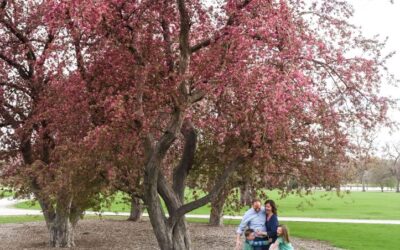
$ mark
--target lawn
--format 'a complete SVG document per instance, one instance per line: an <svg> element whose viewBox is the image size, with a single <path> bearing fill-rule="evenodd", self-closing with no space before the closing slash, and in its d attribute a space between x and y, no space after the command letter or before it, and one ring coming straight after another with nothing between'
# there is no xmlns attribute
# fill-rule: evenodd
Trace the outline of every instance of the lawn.
<svg viewBox="0 0 400 250"><path fill-rule="evenodd" d="M285 224L289 227L291 235L301 238L326 241L334 246L346 249L355 250L365 250L388 249L398 249L400 230L400 225L381 225L359 224L325 223L286 222ZM0 216L0 224L5 223L17 223L43 220L43 216ZM225 220L225 224L230 225L236 225L240 222L237 220ZM208 220L200 219L188 219L189 222L206 223ZM102 218L122 219L126 219L126 217L118 216L108 216ZM99 216L85 216L85 219L99 219Z"/></svg>
<svg viewBox="0 0 400 250"><path fill-rule="evenodd" d="M0 224L11 223L19 223L28 222L43 221L44 219L42 215L30 215L10 216L1 216L0 214ZM87 215L83 218L86 219L106 219L121 220L125 220L128 218L125 216L103 216L91 215Z"/></svg>
<svg viewBox="0 0 400 250"><path fill-rule="evenodd" d="M345 249L354 250L366 250L389 249L399 249L400 239L399 240L400 230L400 225L383 225L361 224L328 223L316 223L294 222L284 222L289 227L290 233L293 236L306 239L319 240L329 242L330 245ZM239 225L239 220L226 220L224 224L233 225ZM208 220L200 219L187 219L191 222L202 223L206 223Z"/></svg>
<svg viewBox="0 0 400 250"><path fill-rule="evenodd" d="M269 191L270 198L274 199L278 205L279 212L279 216L290 217L332 218L370 219L400 219L400 193L363 192L355 192L348 194L344 194L343 197L338 197L335 192L316 191L313 195L302 197L291 195L281 199L277 191ZM115 199L110 208L104 206L103 211L128 212L130 208L128 204L123 201L123 194L118 194ZM16 207L21 208L39 209L38 205L28 201L17 204ZM209 214L210 208L208 205L195 210L190 214ZM246 209L245 207L241 212L236 214L242 214Z"/></svg>
<svg viewBox="0 0 400 250"><path fill-rule="evenodd" d="M0 216L0 224L11 223L19 223L26 222L41 221L43 220L43 216L41 215L35 215L33 216L28 215L24 216Z"/></svg>

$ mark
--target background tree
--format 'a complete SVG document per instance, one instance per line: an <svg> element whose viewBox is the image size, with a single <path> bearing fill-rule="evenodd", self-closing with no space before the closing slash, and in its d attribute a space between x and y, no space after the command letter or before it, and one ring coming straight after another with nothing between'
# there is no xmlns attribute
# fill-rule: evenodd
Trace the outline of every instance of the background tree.
<svg viewBox="0 0 400 250"><path fill-rule="evenodd" d="M397 144L392 143L394 144L387 144L384 149L388 159L390 160L390 172L392 175L396 180L396 192L400 193L400 161L399 163L400 157L400 146Z"/></svg>
<svg viewBox="0 0 400 250"><path fill-rule="evenodd" d="M369 182L378 185L381 189L382 192L384 192L384 188L392 186L394 182L394 179L391 173L390 165L391 166L392 165L390 161L382 159L377 158L373 158L370 163L372 166L368 173L369 177Z"/></svg>
<svg viewBox="0 0 400 250"><path fill-rule="evenodd" d="M369 170L375 166L374 155L376 149L375 144L375 136L370 133L364 133L360 134L355 131L355 137L352 137L355 139L354 156L354 160L352 161L354 164L357 177L362 186L362 191L365 192L366 190Z"/></svg>

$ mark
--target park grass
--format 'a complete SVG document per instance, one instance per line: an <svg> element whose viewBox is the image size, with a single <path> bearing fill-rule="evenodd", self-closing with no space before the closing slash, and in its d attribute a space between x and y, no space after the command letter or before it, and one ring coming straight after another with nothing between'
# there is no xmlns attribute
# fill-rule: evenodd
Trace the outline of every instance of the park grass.
<svg viewBox="0 0 400 250"><path fill-rule="evenodd" d="M38 221L44 221L44 217L41 215L29 215L9 216L1 216L0 214L0 224L15 223L33 222ZM84 215L84 220L107 219L118 220L125 220L128 218L125 216L107 216L91 215L87 215L85 217Z"/></svg>
<svg viewBox="0 0 400 250"><path fill-rule="evenodd" d="M300 238L325 241L334 246L345 249L354 250L365 250L388 249L398 249L400 230L400 225L384 225L362 224L328 223L316 223L294 222L284 222L289 227L291 235ZM42 221L44 216L0 216L0 224L9 223L18 223L38 221ZM102 219L125 220L127 218L123 216L99 216L89 215L84 218L89 220ZM207 223L207 219L195 219L189 218L188 221L192 223ZM223 222L227 225L239 225L239 220L226 220ZM234 229L231 234L234 235Z"/></svg>
<svg viewBox="0 0 400 250"><path fill-rule="evenodd" d="M292 235L300 238L311 239L316 239L329 242L334 246L346 249L357 250L398 249L399 249L399 245L400 225L384 225L362 224L350 224L328 223L310 223L290 222L286 222L292 233Z"/></svg>
<svg viewBox="0 0 400 250"><path fill-rule="evenodd" d="M290 195L282 199L277 191L266 192L270 198L275 200L278 205L279 215L285 217L299 217L322 218L360 219L400 219L400 194L391 192L384 193L376 192L353 192L349 194L344 194L338 198L336 192L316 191L312 195L301 197L294 195ZM104 206L101 211L124 212L129 212L131 206L124 201L124 194L118 193L115 197L110 207ZM37 203L32 203L30 200L16 205L17 208L28 209L40 209ZM207 205L191 212L191 214L210 214L210 206ZM225 214L234 215L239 215L244 213L248 208L244 208L239 212L234 212L226 211ZM187 191L187 196L190 196Z"/></svg>
<svg viewBox="0 0 400 250"><path fill-rule="evenodd" d="M35 221L43 221L44 219L42 215L23 215L21 216L0 216L0 224L13 223L34 222Z"/></svg>
<svg viewBox="0 0 400 250"><path fill-rule="evenodd" d="M325 241L331 245L339 248L353 250L366 250L389 249L399 249L399 245L400 225L385 225L363 224L328 223L295 222L285 222L284 224L288 226L292 236L305 239ZM238 225L240 221L236 220L225 220L224 225ZM207 220L203 219L193 219L191 218L187 221L194 223L207 223Z"/></svg>

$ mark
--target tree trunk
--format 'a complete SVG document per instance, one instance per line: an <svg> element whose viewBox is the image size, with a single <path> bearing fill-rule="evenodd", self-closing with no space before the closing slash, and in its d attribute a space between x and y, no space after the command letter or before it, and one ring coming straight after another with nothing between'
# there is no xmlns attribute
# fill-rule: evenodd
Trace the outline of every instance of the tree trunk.
<svg viewBox="0 0 400 250"><path fill-rule="evenodd" d="M362 192L366 192L366 185L365 176L364 175L366 174L363 174L361 181L362 181Z"/></svg>
<svg viewBox="0 0 400 250"><path fill-rule="evenodd" d="M223 213L224 199L223 201L217 200L219 201L212 202L211 205L211 210L210 214L209 225L214 226L223 226Z"/></svg>
<svg viewBox="0 0 400 250"><path fill-rule="evenodd" d="M187 224L184 217L180 219L180 220L176 225L172 231L172 235L173 247L174 250L190 250L191 248L191 243L189 235L189 232L187 228Z"/></svg>
<svg viewBox="0 0 400 250"><path fill-rule="evenodd" d="M186 127L181 130L185 138L185 143L181 159L173 174L173 181L172 185L169 184L161 170L161 164L169 148L172 144L177 133L176 126L182 127L178 118L170 127L169 132L164 134L156 144L149 135L145 143L146 161L144 179L144 201L147 207L148 212L151 224L159 246L161 250L191 250L190 239L184 215L195 209L205 205L214 199L223 189L231 174L235 172L238 167L244 164L245 158L241 156L236 157L233 161L229 163L208 194L201 198L191 202L184 204L184 195L185 181L192 167L195 153L197 136L193 127L188 123ZM168 210L169 218L166 217L164 210L161 204L161 198L163 199Z"/></svg>
<svg viewBox="0 0 400 250"><path fill-rule="evenodd" d="M50 225L49 231L50 235L50 241L49 243L50 247L56 247L67 248L75 246L74 237L74 227L70 221L68 216L63 215L59 215L57 214L55 219L54 220Z"/></svg>
<svg viewBox="0 0 400 250"><path fill-rule="evenodd" d="M240 187L240 201L242 205L246 205L251 206L252 200L252 191L251 186L246 183Z"/></svg>
<svg viewBox="0 0 400 250"><path fill-rule="evenodd" d="M143 212L143 208L139 198L132 196L131 197L131 204L130 215L128 219L129 221L133 221L136 222L140 220Z"/></svg>
<svg viewBox="0 0 400 250"><path fill-rule="evenodd" d="M49 236L49 243L50 247L64 248L75 247L74 234L74 230L77 223L80 217L81 213L79 209L73 207L72 202L72 197L69 197L69 195L64 195L60 194L57 200L55 215L53 219L48 222Z"/></svg>
<svg viewBox="0 0 400 250"><path fill-rule="evenodd" d="M397 179L397 183L396 192L399 193L400 193L400 179Z"/></svg>
<svg viewBox="0 0 400 250"><path fill-rule="evenodd" d="M224 188L216 197L216 198L211 201L211 210L210 214L209 225L214 226L223 226L223 215L224 205L227 197L228 197L230 190L229 188Z"/></svg>

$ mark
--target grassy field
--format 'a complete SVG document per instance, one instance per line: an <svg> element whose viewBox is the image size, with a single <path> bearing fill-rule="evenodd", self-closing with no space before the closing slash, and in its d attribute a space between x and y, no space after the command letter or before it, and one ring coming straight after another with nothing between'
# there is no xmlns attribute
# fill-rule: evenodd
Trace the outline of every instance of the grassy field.
<svg viewBox="0 0 400 250"><path fill-rule="evenodd" d="M26 215L28 216L0 216L0 224L11 223L19 223L26 222L41 221L43 220L43 216L39 215L31 216Z"/></svg>
<svg viewBox="0 0 400 250"><path fill-rule="evenodd" d="M308 239L319 240L328 242L332 245L340 248L354 250L362 250L399 249L399 245L400 241L399 237L400 233L400 225L382 225L360 224L323 223L286 222L285 223L289 228L291 236ZM225 221L225 224L236 225L240 222L236 220ZM197 220L191 219L190 222L200 222L205 223L205 220Z"/></svg>
<svg viewBox="0 0 400 250"><path fill-rule="evenodd" d="M367 250L390 249L399 249L399 245L400 241L399 237L400 233L400 225L382 225L360 224L347 224L325 223L303 223L287 222L293 236L310 239L316 239L330 242L333 245L341 248L355 250Z"/></svg>
<svg viewBox="0 0 400 250"><path fill-rule="evenodd" d="M344 194L343 197L338 197L335 192L316 191L313 195L302 197L291 195L281 199L277 191L272 191L267 194L275 200L278 206L280 216L289 217L333 218L369 219L400 219L400 193L362 192L355 192L348 194ZM103 208L104 211L124 212L128 212L130 208L128 204L123 202L122 195L118 194L110 208ZM39 209L38 205L28 201L15 205L19 208ZM209 214L210 208L208 205L193 211L192 214ZM233 214L241 214L247 209L243 208L240 212Z"/></svg>
<svg viewBox="0 0 400 250"><path fill-rule="evenodd" d="M39 215L24 215L20 216L0 216L0 224L11 223L18 223L29 222L42 221L44 220L43 216ZM125 220L128 218L124 216L104 216L88 215L83 218L85 219L106 219L121 220Z"/></svg>
<svg viewBox="0 0 400 250"><path fill-rule="evenodd" d="M321 223L288 222L284 223L289 227L291 235L302 238L309 239L326 241L334 246L346 249L355 250L366 250L389 249L398 249L400 230L400 225L380 225L358 224ZM43 220L43 216L0 216L0 224L5 223L18 223ZM119 216L109 216L101 218L123 220L127 217ZM200 219L189 219L189 222L200 223L206 223L208 220ZM226 220L224 224L231 225L236 225L240 222L236 220ZM99 219L99 216L86 216L85 219Z"/></svg>

